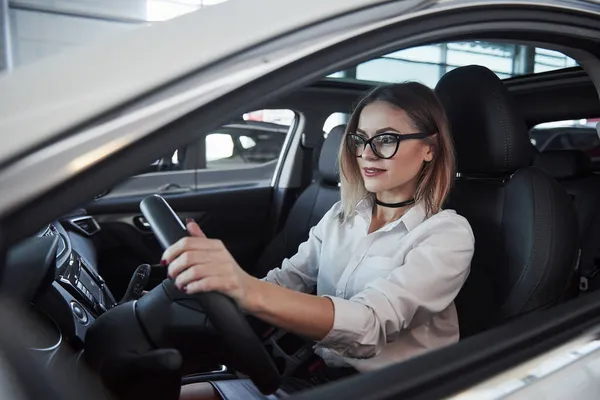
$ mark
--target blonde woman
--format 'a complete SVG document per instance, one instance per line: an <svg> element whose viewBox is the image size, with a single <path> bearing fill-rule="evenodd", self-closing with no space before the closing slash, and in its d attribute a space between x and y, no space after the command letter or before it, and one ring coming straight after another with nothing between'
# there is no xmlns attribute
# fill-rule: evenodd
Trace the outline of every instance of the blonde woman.
<svg viewBox="0 0 600 400"><path fill-rule="evenodd" d="M259 280L243 271L220 241L207 239L195 222L188 222L187 227L193 238L176 243L165 251L163 259L177 286L188 293L219 291L231 297L247 312L270 324L316 341L315 353L324 360L329 372L307 384L318 384L337 376L379 368L458 341L459 329L454 299L467 278L474 249L474 239L469 222L453 211L442 209L455 175L453 146L444 110L433 91L422 84L410 82L379 87L368 94L357 106L348 123L339 154L341 198L311 230L307 241L300 245L297 254ZM191 398L191 392L184 387L183 397Z"/></svg>

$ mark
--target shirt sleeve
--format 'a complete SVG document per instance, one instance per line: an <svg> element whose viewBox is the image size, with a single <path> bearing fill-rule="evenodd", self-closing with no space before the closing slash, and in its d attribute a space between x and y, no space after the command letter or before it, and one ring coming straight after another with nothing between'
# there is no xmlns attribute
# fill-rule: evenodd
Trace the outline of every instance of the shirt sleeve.
<svg viewBox="0 0 600 400"><path fill-rule="evenodd" d="M369 358L380 354L387 342L394 341L400 332L428 321L435 314L441 312L451 305L467 278L474 249L474 239L471 228L466 219L457 215L442 217L426 231L407 254L402 265L394 269L387 278L379 278L366 285L365 289L348 300L329 296L334 306L334 322L331 331L317 345L328 349L344 357L357 358Z"/></svg>
<svg viewBox="0 0 600 400"><path fill-rule="evenodd" d="M266 276L263 280L267 282L275 284L297 291L308 293L312 292L316 286L317 282L322 243L325 232L330 221L337 213L339 203L336 203L325 215L318 224L310 229L308 239L299 246L298 251L293 257L284 259L281 266L268 272Z"/></svg>

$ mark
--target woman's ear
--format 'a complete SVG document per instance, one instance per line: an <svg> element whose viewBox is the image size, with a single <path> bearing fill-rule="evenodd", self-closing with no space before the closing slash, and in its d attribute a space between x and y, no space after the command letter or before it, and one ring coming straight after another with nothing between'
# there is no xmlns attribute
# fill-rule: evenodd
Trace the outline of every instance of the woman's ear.
<svg viewBox="0 0 600 400"><path fill-rule="evenodd" d="M427 162L431 162L434 156L437 149L437 133L431 136L430 136L426 142L427 144L425 148L426 151L424 157L424 161Z"/></svg>

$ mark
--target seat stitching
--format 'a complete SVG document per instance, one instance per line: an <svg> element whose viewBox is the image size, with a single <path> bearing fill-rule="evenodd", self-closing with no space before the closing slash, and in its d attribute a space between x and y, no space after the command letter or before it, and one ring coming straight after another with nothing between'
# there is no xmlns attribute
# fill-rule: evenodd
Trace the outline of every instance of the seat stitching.
<svg viewBox="0 0 600 400"><path fill-rule="evenodd" d="M519 278L512 288L506 299L500 307L501 310L511 301L520 284L526 275L530 267L531 261L534 257L537 249L536 250L537 239L539 235L539 228L537 211L536 206L536 198L535 187L533 191L534 224L534 240L531 252L529 258L525 264L523 269Z"/></svg>
<svg viewBox="0 0 600 400"><path fill-rule="evenodd" d="M506 113L504 108L502 107L502 103L499 98L497 93L493 91L491 94L494 99L494 103L498 112L497 113L499 117L501 125L502 134L504 142L504 169L508 168L508 161L510 150L510 145L509 147L510 139L509 135L507 134Z"/></svg>
<svg viewBox="0 0 600 400"><path fill-rule="evenodd" d="M545 256L543 265L545 266L542 276L538 280L531 291L527 300L521 309L525 309L532 301L539 288L546 279L549 273L548 262L551 250L554 249L554 229L551 229L549 233L550 241L550 245L547 251ZM553 197L549 186L548 195L548 206L550 211L550 215L554 217Z"/></svg>

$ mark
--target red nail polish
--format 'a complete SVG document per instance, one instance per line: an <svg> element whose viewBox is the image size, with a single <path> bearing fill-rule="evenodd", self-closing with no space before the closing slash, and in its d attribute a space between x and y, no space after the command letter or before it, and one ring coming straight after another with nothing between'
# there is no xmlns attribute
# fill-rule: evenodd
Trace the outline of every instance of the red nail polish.
<svg viewBox="0 0 600 400"><path fill-rule="evenodd" d="M161 259L160 263L162 266L166 266L167 264L166 260L163 260Z"/></svg>
<svg viewBox="0 0 600 400"><path fill-rule="evenodd" d="M190 223L194 222L194 219L190 217L187 217L186 219L186 223Z"/></svg>

